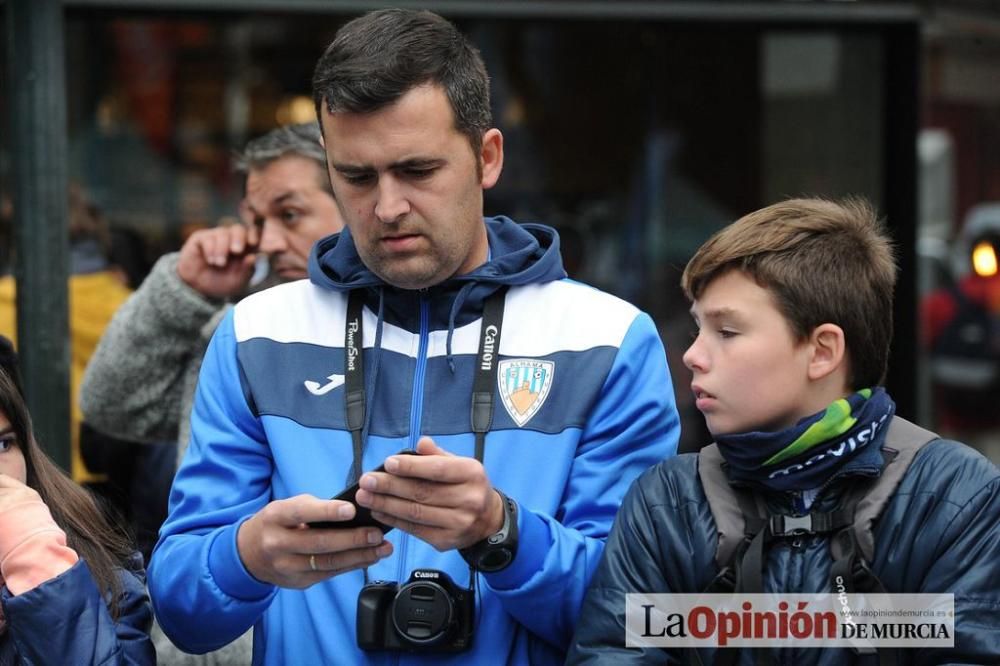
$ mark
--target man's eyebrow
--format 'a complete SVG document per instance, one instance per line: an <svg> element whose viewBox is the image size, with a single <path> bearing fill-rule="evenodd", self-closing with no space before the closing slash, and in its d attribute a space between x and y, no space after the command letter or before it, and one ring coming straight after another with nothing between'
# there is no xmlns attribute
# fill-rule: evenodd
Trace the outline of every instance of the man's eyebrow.
<svg viewBox="0 0 1000 666"><path fill-rule="evenodd" d="M444 164L446 160L442 158L429 158L414 158L395 163L389 166L392 169L397 170L401 169L424 168L428 168Z"/></svg>
<svg viewBox="0 0 1000 666"><path fill-rule="evenodd" d="M267 202L265 208L275 205L281 205L295 200L299 198L299 193L293 190L283 193ZM255 207L251 201L247 200L245 203L247 209L256 216L261 215L261 212Z"/></svg>
<svg viewBox="0 0 1000 666"><path fill-rule="evenodd" d="M390 170L403 170L417 168L429 168L439 166L447 161L443 158L430 157L424 158L417 157L403 160L389 164L387 168ZM340 163L333 163L333 169L338 172L344 174L355 174L370 173L378 170L374 165L360 165Z"/></svg>
<svg viewBox="0 0 1000 666"><path fill-rule="evenodd" d="M375 170L373 166L367 166L339 163L332 163L333 169L340 173L353 174L371 172Z"/></svg>
<svg viewBox="0 0 1000 666"><path fill-rule="evenodd" d="M280 205L281 204L286 203L290 200L295 200L299 198L299 193L293 190L284 193L272 199L271 203Z"/></svg>

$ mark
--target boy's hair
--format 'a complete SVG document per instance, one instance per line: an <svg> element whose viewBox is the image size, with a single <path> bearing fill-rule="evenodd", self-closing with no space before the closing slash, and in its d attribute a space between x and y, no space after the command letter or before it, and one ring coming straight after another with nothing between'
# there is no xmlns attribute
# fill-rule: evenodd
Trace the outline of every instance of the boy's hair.
<svg viewBox="0 0 1000 666"><path fill-rule="evenodd" d="M313 80L313 95L318 118L322 118L323 106L330 112L370 113L391 105L413 88L426 84L442 86L452 110L456 129L467 137L474 153L479 156L483 135L492 125L488 74L478 50L449 21L429 11L402 9L386 9L367 13L342 26L316 65Z"/></svg>
<svg viewBox="0 0 1000 666"><path fill-rule="evenodd" d="M778 310L784 315L798 341L805 340L816 327L827 322L843 328L849 361L849 383L853 389L875 386L884 381L892 332L892 303L897 271L891 241L872 207L862 198L850 198L839 202L813 198L782 201L749 214L715 234L703 244L688 263L680 283L689 300L698 299L712 280L732 269L741 270L773 294Z"/></svg>

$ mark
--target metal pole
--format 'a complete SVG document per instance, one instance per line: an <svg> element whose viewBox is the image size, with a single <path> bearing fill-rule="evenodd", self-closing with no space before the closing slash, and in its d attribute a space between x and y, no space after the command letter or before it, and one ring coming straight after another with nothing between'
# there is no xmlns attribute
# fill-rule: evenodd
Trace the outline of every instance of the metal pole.
<svg viewBox="0 0 1000 666"><path fill-rule="evenodd" d="M11 0L6 3L8 60L11 97L10 111L15 250L15 275L17 282L17 326L18 348L26 395L39 442L65 471L70 469L70 352L68 314L68 295L67 126L63 16L62 0Z"/></svg>
<svg viewBox="0 0 1000 666"><path fill-rule="evenodd" d="M918 365L919 355L918 343L917 244L918 197L917 186L917 140L919 127L920 23L915 21L889 27L883 33L886 47L885 68L888 77L883 118L885 142L885 213L898 247L899 272L894 302L894 334L886 384L896 404L897 414L930 427L928 414L919 412L920 398Z"/></svg>

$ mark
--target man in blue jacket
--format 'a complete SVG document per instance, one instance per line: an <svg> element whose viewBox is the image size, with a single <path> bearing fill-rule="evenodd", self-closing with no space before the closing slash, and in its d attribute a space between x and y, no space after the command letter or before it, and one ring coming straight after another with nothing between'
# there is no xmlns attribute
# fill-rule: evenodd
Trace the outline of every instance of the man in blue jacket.
<svg viewBox="0 0 1000 666"><path fill-rule="evenodd" d="M663 348L650 317L618 299L565 278L553 229L482 216L484 190L497 183L503 164L503 138L491 125L487 74L478 53L450 23L429 12L389 10L370 13L345 25L317 64L314 87L335 197L347 228L313 247L308 279L261 292L240 302L218 328L203 363L193 414L191 444L174 484L169 515L149 568L151 594L162 628L184 650L213 650L254 625L255 663L562 663L586 587L625 489L646 467L675 453L678 425ZM327 499L357 479L356 504ZM377 520L356 527L351 518Z"/></svg>
<svg viewBox="0 0 1000 666"><path fill-rule="evenodd" d="M625 499L583 608L569 664L679 663L886 664L1000 664L1000 469L964 444L941 439L895 415L895 403L881 385L888 362L896 268L888 237L867 204L806 199L783 201L743 217L708 240L688 263L681 281L699 332L683 359L693 373L692 392L716 443L697 454L683 454L655 466L636 481ZM817 648L794 640L772 655L773 639L753 648L719 650L707 639L698 644L698 656L648 638L661 628L627 634L626 602L629 594L698 595L700 605L719 600L721 593L815 594L954 594L954 646L909 644L908 648L861 657L848 647Z"/></svg>

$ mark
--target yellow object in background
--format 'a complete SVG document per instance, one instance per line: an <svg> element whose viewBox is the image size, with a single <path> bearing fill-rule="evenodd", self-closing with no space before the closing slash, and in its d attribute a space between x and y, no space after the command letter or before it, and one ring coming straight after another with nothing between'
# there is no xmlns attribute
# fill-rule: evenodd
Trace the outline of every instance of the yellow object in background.
<svg viewBox="0 0 1000 666"><path fill-rule="evenodd" d="M71 408L71 477L79 483L102 481L104 476L93 474L86 469L80 454L79 433L82 414L79 405L79 388L85 368L105 328L116 311L131 293L115 273L107 270L93 273L74 274L69 277L69 324L71 336L70 370ZM0 333L10 338L17 346L16 331L16 288L13 276L0 277Z"/></svg>
<svg viewBox="0 0 1000 666"><path fill-rule="evenodd" d="M982 241L977 244L973 250L972 257L973 268L976 274L982 277L991 277L997 274L998 270L998 258L993 244L987 241Z"/></svg>

